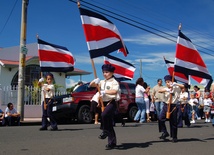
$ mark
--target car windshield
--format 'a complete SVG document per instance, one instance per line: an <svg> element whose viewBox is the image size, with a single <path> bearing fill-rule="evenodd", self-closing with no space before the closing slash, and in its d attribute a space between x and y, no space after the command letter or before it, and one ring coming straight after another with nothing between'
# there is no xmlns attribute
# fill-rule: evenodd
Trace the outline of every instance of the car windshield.
<svg viewBox="0 0 214 155"><path fill-rule="evenodd" d="M92 91L96 89L95 87L89 87L89 83L85 83L87 84L84 84L78 87L74 92L83 92Z"/></svg>

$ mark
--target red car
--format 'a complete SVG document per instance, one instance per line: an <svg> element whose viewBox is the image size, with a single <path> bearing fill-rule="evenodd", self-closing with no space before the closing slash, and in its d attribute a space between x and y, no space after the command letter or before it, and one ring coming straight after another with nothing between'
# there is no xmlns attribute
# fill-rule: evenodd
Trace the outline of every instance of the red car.
<svg viewBox="0 0 214 155"><path fill-rule="evenodd" d="M90 112L90 101L95 93L97 92L97 89L93 87L88 87L90 83L87 83L80 86L70 95L64 95L56 97L55 96L56 103L55 101L56 105L53 109L54 114L58 121L65 120L76 119L80 123L90 123L93 121L93 117ZM135 101L135 84L124 82L120 82L121 95L121 99L119 101L119 112L121 113L123 117L127 117L129 120L133 121L133 119L138 109L136 104Z"/></svg>

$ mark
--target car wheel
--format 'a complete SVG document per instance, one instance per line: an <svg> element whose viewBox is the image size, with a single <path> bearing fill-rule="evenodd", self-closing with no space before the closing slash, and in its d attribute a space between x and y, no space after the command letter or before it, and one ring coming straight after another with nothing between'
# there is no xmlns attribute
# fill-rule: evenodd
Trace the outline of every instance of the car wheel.
<svg viewBox="0 0 214 155"><path fill-rule="evenodd" d="M87 105L83 105L79 108L78 115L78 122L81 123L87 123L85 124L91 123L93 119L90 111L90 107Z"/></svg>
<svg viewBox="0 0 214 155"><path fill-rule="evenodd" d="M138 110L137 106L133 106L129 109L128 116L128 117L130 121L134 121L134 118Z"/></svg>

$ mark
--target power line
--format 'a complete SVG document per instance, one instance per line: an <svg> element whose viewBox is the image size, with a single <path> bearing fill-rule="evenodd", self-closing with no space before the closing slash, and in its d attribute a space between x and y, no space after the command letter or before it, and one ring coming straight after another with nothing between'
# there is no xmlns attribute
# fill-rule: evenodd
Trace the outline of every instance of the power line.
<svg viewBox="0 0 214 155"><path fill-rule="evenodd" d="M83 0L81 2L85 3L96 8L96 9L90 7L86 5L82 4L81 5L87 8L99 13L107 16L122 22L137 28L143 30L147 32L158 36L173 42L176 43L176 41L168 37L161 34L158 34L161 33L162 33L171 37L177 38L172 35L157 29L152 27L145 24L143 24L127 17L117 14L113 12L100 7L96 5L92 4L88 2L86 2ZM209 51L214 52L214 51L199 45L194 44L194 45ZM214 55L211 54L203 51L201 50L199 51L203 53L214 57ZM107 12L112 14L114 15L112 15L102 12L103 10ZM71 2L76 3L76 1L72 0L70 0ZM159 32L160 33L156 33L155 31L154 33L154 30ZM97 8L102 10L102 11L97 10ZM148 30L148 28L152 29L153 30ZM135 25L138 24L142 26ZM143 26L147 28L140 27ZM121 18L118 18L119 16ZM124 18L126 20L123 20ZM124 21L127 20L129 21ZM116 17L117 15L118 17ZM121 19L122 17L123 19Z"/></svg>
<svg viewBox="0 0 214 155"><path fill-rule="evenodd" d="M4 30L13 12L16 5L18 1L19 0L16 0L11 11L10 12L10 13L3 27L0 32L0 36L1 34Z"/></svg>

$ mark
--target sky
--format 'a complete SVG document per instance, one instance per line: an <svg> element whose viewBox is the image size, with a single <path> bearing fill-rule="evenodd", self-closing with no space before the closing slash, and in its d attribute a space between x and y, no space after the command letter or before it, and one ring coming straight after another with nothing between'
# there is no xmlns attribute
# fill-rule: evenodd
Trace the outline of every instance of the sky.
<svg viewBox="0 0 214 155"><path fill-rule="evenodd" d="M162 1L158 0L137 0L133 1L127 0L85 0L85 1L97 6L95 9L104 8L98 11L103 11L107 10L114 13L121 15L120 20L106 16L111 21L116 25L129 51L128 57L124 57L122 53L113 52L112 55L123 59L135 65L136 69L134 77L130 82L135 83L141 72L144 79L151 87L157 84L157 78L163 78L168 72L162 56L164 56L168 59L174 61L176 45L176 41L178 32L178 25L182 22L182 32L192 40L202 57L208 69L212 76L214 75L214 47L214 33L213 29L214 21L214 0L181 0L177 1L167 0ZM41 39L51 43L67 47L76 59L75 67L93 73L90 75L82 76L82 81L88 82L94 79L94 75L89 54L86 43L78 8L76 4L67 0L29 0L27 16L27 44L37 42L36 37L37 33ZM3 48L15 46L19 46L20 42L21 16L22 0L0 0L0 47ZM103 63L103 57L99 57L94 59L97 75L101 80L103 77L101 67ZM79 75L66 79L66 86L71 87L80 80ZM123 16L133 21L125 20L128 24L121 21ZM159 36L159 34L171 39L169 40ZM85 3L80 1L83 8ZM192 79L191 84L196 84Z"/></svg>

